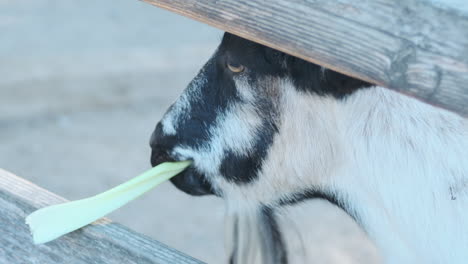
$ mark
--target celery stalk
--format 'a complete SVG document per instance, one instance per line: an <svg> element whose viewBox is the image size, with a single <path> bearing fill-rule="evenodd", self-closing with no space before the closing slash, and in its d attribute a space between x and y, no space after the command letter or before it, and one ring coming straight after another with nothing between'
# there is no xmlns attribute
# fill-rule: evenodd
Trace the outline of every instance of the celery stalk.
<svg viewBox="0 0 468 264"><path fill-rule="evenodd" d="M163 163L122 184L115 187L107 191L91 197L75 201L68 202L43 208L36 211L26 217L26 222L30 227L34 243L39 244L48 242L68 233L80 228L108 214L140 196L151 189L181 172L191 164L190 160L180 162L169 162Z"/></svg>

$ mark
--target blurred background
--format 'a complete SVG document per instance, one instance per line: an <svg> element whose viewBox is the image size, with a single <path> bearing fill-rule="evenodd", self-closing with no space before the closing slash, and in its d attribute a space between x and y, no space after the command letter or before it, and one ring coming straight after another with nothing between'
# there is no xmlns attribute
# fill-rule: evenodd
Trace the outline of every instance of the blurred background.
<svg viewBox="0 0 468 264"><path fill-rule="evenodd" d="M221 31L135 0L74 1L70 0L0 0L0 167L70 200L83 198L108 189L133 177L150 167L149 136L166 109L177 97L215 49L222 36ZM177 190L171 184L167 183L111 214L110 218L208 263L224 263L223 221L224 207L222 200L212 197L191 197ZM377 251L359 228L344 213L325 202L315 200L305 219L317 229L309 236L315 248L308 256L316 263L378 263Z"/></svg>

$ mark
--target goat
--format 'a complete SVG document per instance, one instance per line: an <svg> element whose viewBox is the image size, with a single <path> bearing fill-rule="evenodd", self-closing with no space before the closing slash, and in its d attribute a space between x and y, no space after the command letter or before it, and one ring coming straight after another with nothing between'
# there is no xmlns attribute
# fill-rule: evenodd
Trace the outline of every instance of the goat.
<svg viewBox="0 0 468 264"><path fill-rule="evenodd" d="M218 49L156 126L149 142L152 148L151 161L154 166L164 161L193 160L193 166L171 180L176 187L192 195L214 194L226 200L228 215L232 216L231 263L288 263L287 244L276 221L276 213L286 205L314 198L326 199L337 205L354 218L376 244L386 263L467 263L468 257L468 121L461 116L426 104L388 89L380 87L355 79L228 33L225 33Z"/></svg>

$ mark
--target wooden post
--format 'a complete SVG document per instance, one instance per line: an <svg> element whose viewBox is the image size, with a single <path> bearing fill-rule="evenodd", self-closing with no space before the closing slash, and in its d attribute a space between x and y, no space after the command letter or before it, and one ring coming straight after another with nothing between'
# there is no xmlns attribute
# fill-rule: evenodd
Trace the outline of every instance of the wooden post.
<svg viewBox="0 0 468 264"><path fill-rule="evenodd" d="M342 73L402 92L434 105L468 116L468 4L458 9L447 7L436 6L435 1L423 0L373 0L365 1L343 0L162 0L144 0L144 1L202 22L251 40L285 52Z"/></svg>
<svg viewBox="0 0 468 264"><path fill-rule="evenodd" d="M159 242L137 233L121 225L112 222L108 219L103 218L88 226L48 243L34 246L29 229L24 220L27 215L39 208L54 204L65 202L66 200L12 174L0 169L0 263L80 263L85 264L89 263L118 264L151 264L157 263L174 264L199 264L203 262L187 256Z"/></svg>

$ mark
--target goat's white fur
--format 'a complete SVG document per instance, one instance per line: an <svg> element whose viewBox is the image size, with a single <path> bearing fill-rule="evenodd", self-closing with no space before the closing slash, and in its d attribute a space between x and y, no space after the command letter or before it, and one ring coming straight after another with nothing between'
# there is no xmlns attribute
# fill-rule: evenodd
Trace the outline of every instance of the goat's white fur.
<svg viewBox="0 0 468 264"><path fill-rule="evenodd" d="M344 101L299 93L290 87L284 100L282 123L259 180L245 188L240 188L236 191L244 194L239 197L254 197L267 204L272 198L272 194L298 191L305 187L318 188L335 193L343 199L351 211L355 211L363 227L381 250L386 263L466 263L468 256L468 189L466 185L468 178L468 124L466 120L452 113L435 108L387 89L378 87L359 91Z"/></svg>
<svg viewBox="0 0 468 264"><path fill-rule="evenodd" d="M279 128L257 181L240 186L228 182L218 175L223 152L227 149L238 151L252 151L251 139L259 124L252 107L245 103L234 105L225 113L220 113L215 126L211 128L212 140L210 146L203 150L193 150L184 146L177 147L173 152L180 158L188 157L194 159L195 166L204 172L216 188L222 190L231 209L254 208L260 204L273 205L279 199L309 188L317 189L336 194L359 219L362 226L380 249L386 263L465 263L468 259L468 124L467 120L455 114L428 105L385 88L375 87L358 91L344 100L340 100L297 91L288 80L271 83L277 86L278 104L281 113ZM172 134L176 117L181 111L173 111L173 116L166 116L164 126L168 126L167 132ZM246 98L252 96L245 82L237 80L238 88Z"/></svg>

